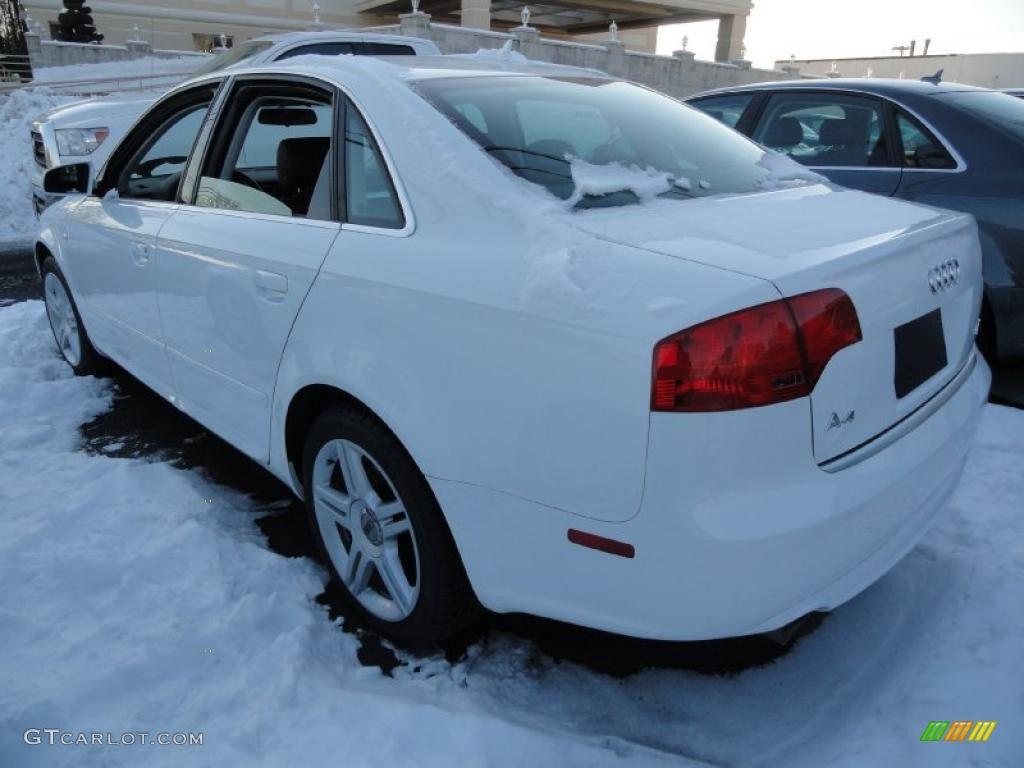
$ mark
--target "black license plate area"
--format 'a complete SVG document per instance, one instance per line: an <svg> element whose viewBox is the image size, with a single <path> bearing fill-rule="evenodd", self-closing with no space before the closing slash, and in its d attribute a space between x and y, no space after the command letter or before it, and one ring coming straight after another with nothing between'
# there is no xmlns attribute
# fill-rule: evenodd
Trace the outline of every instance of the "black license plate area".
<svg viewBox="0 0 1024 768"><path fill-rule="evenodd" d="M895 368L894 383L897 397L902 398L947 366L948 361L941 314L941 310L937 309L894 329L895 351Z"/></svg>

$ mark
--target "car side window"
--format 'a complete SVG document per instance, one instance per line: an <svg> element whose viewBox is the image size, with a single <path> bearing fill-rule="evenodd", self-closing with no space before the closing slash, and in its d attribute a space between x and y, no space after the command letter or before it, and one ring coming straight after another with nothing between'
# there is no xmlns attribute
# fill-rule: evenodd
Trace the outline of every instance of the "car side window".
<svg viewBox="0 0 1024 768"><path fill-rule="evenodd" d="M903 159L905 166L912 168L951 169L956 167L956 162L945 148L919 123L904 112L900 111L897 114L897 124L902 145Z"/></svg>
<svg viewBox="0 0 1024 768"><path fill-rule="evenodd" d="M304 55L323 55L332 56L348 54L355 55L389 56L398 55L415 55L415 51L410 45L402 44L374 42L355 42L340 41L336 42L325 42L306 45L288 51L279 56L276 60L280 61Z"/></svg>
<svg viewBox="0 0 1024 768"><path fill-rule="evenodd" d="M330 56L359 53L356 48L357 43L340 41L338 42L328 42L312 44L295 48L285 52L278 57L276 61L283 61L292 58L305 55L325 55Z"/></svg>
<svg viewBox="0 0 1024 768"><path fill-rule="evenodd" d="M401 229L406 224L392 181L380 150L361 115L350 104L346 110L344 137L344 199L346 203L346 221L353 224L392 229Z"/></svg>
<svg viewBox="0 0 1024 768"><path fill-rule="evenodd" d="M363 48L362 54L377 56L415 55L415 51L411 46L402 44L375 42L366 42L362 44Z"/></svg>
<svg viewBox="0 0 1024 768"><path fill-rule="evenodd" d="M289 95L280 89L269 92L249 87L236 92L232 120L222 135L220 150L212 154L199 181L196 206L322 220L332 220L331 204L333 108L329 97L317 98L299 94Z"/></svg>
<svg viewBox="0 0 1024 768"><path fill-rule="evenodd" d="M753 136L754 140L805 165L821 167L883 167L892 165L886 142L881 104L874 99L840 94L777 94L771 96Z"/></svg>
<svg viewBox="0 0 1024 768"><path fill-rule="evenodd" d="M692 102L691 105L711 116L730 127L735 128L743 114L754 98L754 94L732 94L705 98Z"/></svg>
<svg viewBox="0 0 1024 768"><path fill-rule="evenodd" d="M187 106L176 113L154 131L150 140L139 149L120 174L117 185L119 196L128 199L173 201L184 169L197 137L209 110L209 102Z"/></svg>

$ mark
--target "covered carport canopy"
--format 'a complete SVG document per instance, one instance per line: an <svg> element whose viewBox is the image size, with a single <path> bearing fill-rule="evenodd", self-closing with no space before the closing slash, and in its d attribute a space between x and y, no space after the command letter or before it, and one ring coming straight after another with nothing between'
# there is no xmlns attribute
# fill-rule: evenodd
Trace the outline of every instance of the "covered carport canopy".
<svg viewBox="0 0 1024 768"><path fill-rule="evenodd" d="M747 17L752 7L751 0L549 0L540 3L527 3L530 11L530 24L544 34L563 37L607 31L611 22L615 21L619 29L650 28L666 24L719 19L719 38L715 60L724 61L739 59ZM506 30L521 25L522 0L420 0L419 10L431 15L434 21L484 29ZM378 15L407 13L411 8L410 0L359 0L355 7L357 11Z"/></svg>

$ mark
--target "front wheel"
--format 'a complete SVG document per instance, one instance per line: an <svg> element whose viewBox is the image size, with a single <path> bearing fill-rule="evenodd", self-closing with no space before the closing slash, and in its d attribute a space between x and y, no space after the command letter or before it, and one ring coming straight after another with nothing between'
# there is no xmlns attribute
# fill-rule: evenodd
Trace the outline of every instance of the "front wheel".
<svg viewBox="0 0 1024 768"><path fill-rule="evenodd" d="M59 351L64 359L71 367L77 376L94 375L101 372L102 360L91 344L65 279L53 257L45 257L42 266L44 302L50 326Z"/></svg>
<svg viewBox="0 0 1024 768"><path fill-rule="evenodd" d="M311 429L304 448L304 485L307 513L322 555L352 608L365 624L384 636L406 646L435 646L474 620L479 609L443 515L425 478L395 436L379 421L357 408L332 408L319 417Z"/></svg>

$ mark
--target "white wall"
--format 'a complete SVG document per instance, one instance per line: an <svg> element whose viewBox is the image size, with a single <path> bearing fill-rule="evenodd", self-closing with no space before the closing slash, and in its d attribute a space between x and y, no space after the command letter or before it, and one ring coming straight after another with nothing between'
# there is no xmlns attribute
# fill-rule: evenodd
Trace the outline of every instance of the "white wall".
<svg viewBox="0 0 1024 768"><path fill-rule="evenodd" d="M873 77L909 78L916 79L943 69L943 80L990 88L1024 87L1024 53L1004 53L982 54L978 53L905 57L875 57L840 59L835 61L838 74L844 77L865 77L870 69ZM827 75L831 72L832 60L796 60L796 66L805 74ZM776 62L777 66L789 62Z"/></svg>

